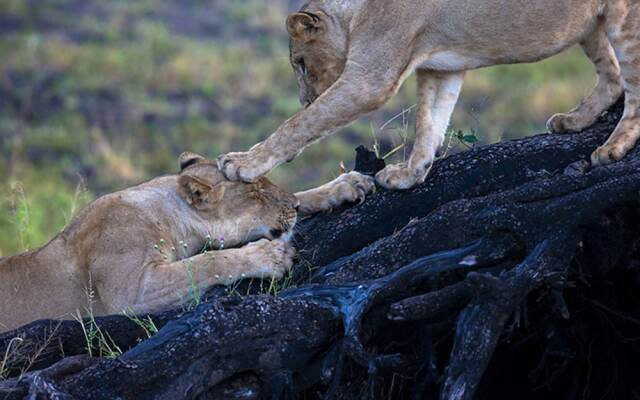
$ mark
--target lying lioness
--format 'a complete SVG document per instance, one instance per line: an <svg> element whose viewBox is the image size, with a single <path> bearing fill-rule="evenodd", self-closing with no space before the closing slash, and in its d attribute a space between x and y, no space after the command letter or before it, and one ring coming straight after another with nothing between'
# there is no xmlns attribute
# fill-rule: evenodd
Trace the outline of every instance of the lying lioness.
<svg viewBox="0 0 640 400"><path fill-rule="evenodd" d="M625 114L608 140L591 155L592 165L607 164L621 159L640 139L640 0L311 0L288 18L287 27L291 37L291 62L298 78L301 100L306 108L288 120L270 137L247 152L233 153L220 157L219 165L228 179L253 181L278 165L295 157L307 146L366 113L384 105L415 70L417 74L418 102L415 145L407 163L388 166L375 177L378 183L388 188L407 189L424 180L438 150L442 146L451 115L461 90L465 71L485 66L542 60L579 43L598 71L598 84L590 95L570 113L554 115L547 125L555 132L579 131L590 125L625 92Z"/></svg>
<svg viewBox="0 0 640 400"><path fill-rule="evenodd" d="M264 178L251 184L227 182L214 163L189 152L180 157L181 174L160 177L138 186L102 197L92 203L60 234L44 247L28 253L0 259L0 331L10 330L37 319L48 318L68 318L77 311L84 312L91 307L96 315L115 313L130 309L134 312L149 312L179 304L187 299L193 287L204 288L217 284L229 284L241 278L280 278L292 265L294 250L288 240L299 213L305 215L327 210L346 202L361 200L374 187L373 179L355 172L344 174L333 181L318 188L292 195L280 189Z"/></svg>

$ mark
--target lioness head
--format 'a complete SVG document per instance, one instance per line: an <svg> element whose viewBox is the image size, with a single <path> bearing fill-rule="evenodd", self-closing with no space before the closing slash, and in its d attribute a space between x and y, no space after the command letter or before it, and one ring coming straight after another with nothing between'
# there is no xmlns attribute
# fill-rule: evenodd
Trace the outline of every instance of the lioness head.
<svg viewBox="0 0 640 400"><path fill-rule="evenodd" d="M237 245L263 238L274 239L291 230L296 222L299 201L295 196L277 187L265 178L261 178L254 183L233 182L226 180L224 176L219 170L215 161L207 160L203 157L192 153L183 153L180 157L181 172L178 178L178 193L203 217L233 228L233 236L239 238Z"/></svg>
<svg viewBox="0 0 640 400"><path fill-rule="evenodd" d="M346 35L340 25L326 14L320 11L312 13L305 11L289 15L287 19L287 29L290 36L290 61L297 78L299 89L299 97L302 104L307 107L339 78L343 71L346 63L347 44Z"/></svg>

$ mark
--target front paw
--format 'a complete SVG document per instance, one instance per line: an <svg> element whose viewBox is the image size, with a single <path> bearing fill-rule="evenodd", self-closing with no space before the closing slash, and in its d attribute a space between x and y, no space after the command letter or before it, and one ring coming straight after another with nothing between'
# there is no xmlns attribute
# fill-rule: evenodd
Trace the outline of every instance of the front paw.
<svg viewBox="0 0 640 400"><path fill-rule="evenodd" d="M272 240L263 239L246 246L247 255L250 263L254 268L253 277L264 279L268 278L281 279L290 270L293 265L296 252L295 247L287 240L282 239Z"/></svg>
<svg viewBox="0 0 640 400"><path fill-rule="evenodd" d="M218 167L228 180L234 181L253 182L270 171L274 165L271 157L263 155L261 152L251 150L247 152L235 152L222 155L217 158L217 163Z"/></svg>
<svg viewBox="0 0 640 400"><path fill-rule="evenodd" d="M396 190L406 190L411 188L418 184L422 183L426 177L426 171L417 171L408 167L406 163L389 165L384 169L376 174L375 178L379 185L387 189Z"/></svg>
<svg viewBox="0 0 640 400"><path fill-rule="evenodd" d="M331 207L337 207L346 203L363 202L368 194L375 188L375 180L370 176L362 174L358 172L353 171L351 172L342 174L332 182L329 191L327 200Z"/></svg>

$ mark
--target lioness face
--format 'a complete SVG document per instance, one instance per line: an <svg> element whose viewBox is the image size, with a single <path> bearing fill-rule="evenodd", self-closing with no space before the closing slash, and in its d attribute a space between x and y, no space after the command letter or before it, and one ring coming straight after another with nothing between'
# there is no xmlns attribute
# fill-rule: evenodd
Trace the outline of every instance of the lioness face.
<svg viewBox="0 0 640 400"><path fill-rule="evenodd" d="M263 238L274 239L284 234L289 234L296 222L299 202L295 196L277 187L264 177L254 183L234 182L226 180L214 161L207 160L200 156L188 154L180 157L182 170L178 179L178 189L181 196L205 218L209 219L214 224L226 227L225 242L233 246L240 245ZM235 241L230 243L227 239Z"/></svg>
<svg viewBox="0 0 640 400"><path fill-rule="evenodd" d="M299 97L303 106L307 107L319 96L338 80L344 69L346 61L346 36L338 26L332 23L329 17L323 13L312 13L304 12L290 15L287 20L287 28L290 35L290 62L296 75L299 89Z"/></svg>

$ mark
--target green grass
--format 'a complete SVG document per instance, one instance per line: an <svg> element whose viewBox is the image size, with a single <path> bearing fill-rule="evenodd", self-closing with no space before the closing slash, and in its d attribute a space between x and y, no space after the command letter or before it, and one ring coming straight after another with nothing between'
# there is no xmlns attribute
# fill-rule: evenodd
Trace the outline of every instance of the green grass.
<svg viewBox="0 0 640 400"><path fill-rule="evenodd" d="M76 177L77 181L74 187L72 179L66 180L60 179L57 173L38 172L26 166L19 175L24 179L14 178L0 185L0 191L4 194L0 199L0 205L2 212L0 216L0 255L7 255L30 250L50 240L66 226L77 212L81 209L92 199L92 195L86 191L83 179Z"/></svg>
<svg viewBox="0 0 640 400"><path fill-rule="evenodd" d="M91 274L89 274L89 287L86 288L87 307L82 314L79 309L73 317L80 325L85 341L87 353L90 357L95 357L116 358L123 354L122 350L108 333L101 328L97 323L93 307L95 300L95 293L92 287L92 283Z"/></svg>
<svg viewBox="0 0 640 400"><path fill-rule="evenodd" d="M132 310L128 310L123 313L124 315L141 328L142 328L144 332L146 337L138 339L141 341L150 338L158 332L159 330L151 316L142 317L136 316Z"/></svg>

